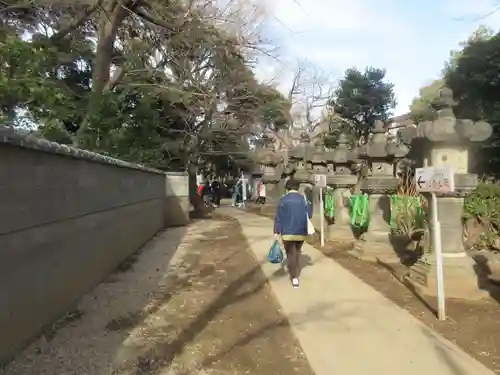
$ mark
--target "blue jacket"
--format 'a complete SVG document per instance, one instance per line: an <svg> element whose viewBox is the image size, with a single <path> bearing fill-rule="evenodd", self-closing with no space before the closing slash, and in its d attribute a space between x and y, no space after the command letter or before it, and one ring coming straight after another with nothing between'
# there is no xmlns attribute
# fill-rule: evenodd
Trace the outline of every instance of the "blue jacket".
<svg viewBox="0 0 500 375"><path fill-rule="evenodd" d="M307 236L307 217L312 218L312 204L306 200L306 198L301 194L295 191L291 191L281 198L277 208L274 223L274 233L284 235L303 236Z"/></svg>

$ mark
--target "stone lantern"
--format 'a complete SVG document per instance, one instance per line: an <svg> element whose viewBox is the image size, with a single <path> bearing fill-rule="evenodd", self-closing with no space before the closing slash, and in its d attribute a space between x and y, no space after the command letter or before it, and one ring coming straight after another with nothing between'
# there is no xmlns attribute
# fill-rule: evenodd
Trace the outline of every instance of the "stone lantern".
<svg viewBox="0 0 500 375"><path fill-rule="evenodd" d="M480 142L489 138L493 130L487 122L474 122L470 120L456 119L452 109L455 104L453 100L453 94L450 89L444 88L440 93L440 97L433 105L437 111L437 120L421 123L414 130L416 137L414 144L418 143L424 153L424 166L449 166L455 171L455 193L437 195L438 220L441 225L441 238L445 279L445 293L447 297L475 299L484 296L485 292L478 288L478 276L475 271L475 261L465 251L463 243L463 229L462 218L464 198L474 190L478 183L478 176L468 173L468 167L469 149L473 142ZM435 254L428 252L411 268L409 279L413 285L426 294L435 295L436 291L436 270ZM431 239L434 235L432 226L430 231Z"/></svg>
<svg viewBox="0 0 500 375"><path fill-rule="evenodd" d="M367 232L362 235L356 246L355 254L360 258L373 261L378 260L384 260L389 261L398 260L390 241L390 195L396 191L398 182L395 172L396 161L406 156L410 149L402 143L390 141L383 122L376 120L371 136L366 144L359 147L359 156L364 159L368 168L367 175L362 182L361 191L369 193L369 226Z"/></svg>
<svg viewBox="0 0 500 375"><path fill-rule="evenodd" d="M298 145L291 151L290 156L291 161L294 163L294 178L301 183L306 184L310 182L310 176L309 171L307 166L309 162L311 153L309 148L310 138L306 133L302 133L300 139L300 144Z"/></svg>
<svg viewBox="0 0 500 375"><path fill-rule="evenodd" d="M314 174L325 174L326 176L327 171L326 150L324 144L324 138L320 135L313 140L311 154L308 160L309 182L314 185ZM304 193L312 203L313 207L313 213L312 222L316 229L320 229L321 219L321 211L319 208L321 203L320 196L320 187L308 186L304 185L302 188ZM323 197L325 196L325 192L323 189Z"/></svg>
<svg viewBox="0 0 500 375"><path fill-rule="evenodd" d="M350 224L350 216L347 201L350 194L349 189L356 184L358 177L352 173L352 165L356 159L354 151L349 149L347 137L341 133L338 140L338 145L336 149L330 153L329 157L333 162L333 173L328 175L328 185L334 188L333 198L334 200L334 223L328 227L328 240L349 239L353 239L353 235Z"/></svg>
<svg viewBox="0 0 500 375"><path fill-rule="evenodd" d="M251 171L251 174L252 178L256 179L260 179L263 177L264 171L264 166L261 164L260 163L258 159L258 155L259 151L256 151L255 158L254 156L255 162Z"/></svg>
<svg viewBox="0 0 500 375"><path fill-rule="evenodd" d="M280 150L283 156L283 174L288 175L292 172L293 168L290 162L289 154L292 149L292 144L293 140L289 130L285 129L279 131L276 135L280 142Z"/></svg>
<svg viewBox="0 0 500 375"><path fill-rule="evenodd" d="M263 182L266 186L266 195L272 199L278 199L280 195L277 191L276 187L281 178L281 174L278 170L278 166L283 162L283 157L279 153L275 152L272 146L272 139L265 134L258 144L262 147L256 151L256 159L259 164L263 166L262 179Z"/></svg>
<svg viewBox="0 0 500 375"><path fill-rule="evenodd" d="M315 140L314 148L310 159L310 163L311 167L310 169L313 174L326 174L327 170L326 151L324 144L324 138L319 138Z"/></svg>

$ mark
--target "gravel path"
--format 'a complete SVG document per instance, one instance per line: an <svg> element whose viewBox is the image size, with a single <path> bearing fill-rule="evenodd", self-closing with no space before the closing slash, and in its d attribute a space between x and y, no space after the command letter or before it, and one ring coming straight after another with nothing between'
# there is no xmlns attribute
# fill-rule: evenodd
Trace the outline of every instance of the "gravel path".
<svg viewBox="0 0 500 375"><path fill-rule="evenodd" d="M136 349L144 346L148 339L142 332L149 331L157 316L153 313L159 310L164 300L168 298L168 277L173 273L178 275L183 271L177 268L180 261L192 245L204 237L202 233L225 223L212 220L195 223L186 228L178 228L167 230L147 244L141 253L131 257L94 290L83 297L76 309L70 312L21 353L7 367L0 371L0 375L94 375L125 374L128 362L137 358ZM166 374L173 373L171 369L165 370Z"/></svg>

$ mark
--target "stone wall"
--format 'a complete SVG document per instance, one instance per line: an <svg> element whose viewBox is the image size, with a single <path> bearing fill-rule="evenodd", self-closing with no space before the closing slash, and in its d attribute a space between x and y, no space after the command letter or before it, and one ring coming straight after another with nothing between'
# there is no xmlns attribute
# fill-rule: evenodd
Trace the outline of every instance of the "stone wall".
<svg viewBox="0 0 500 375"><path fill-rule="evenodd" d="M188 222L188 197L187 174L167 174L100 155L28 137L20 136L8 130L0 130L0 333L0 363L5 362L43 329L78 301L83 294L98 283L128 256L139 248L167 225L182 225Z"/></svg>
<svg viewBox="0 0 500 375"><path fill-rule="evenodd" d="M167 172L166 177L164 207L164 217L166 226L178 226L187 225L189 221L190 200L189 193L189 177L187 173L183 172Z"/></svg>

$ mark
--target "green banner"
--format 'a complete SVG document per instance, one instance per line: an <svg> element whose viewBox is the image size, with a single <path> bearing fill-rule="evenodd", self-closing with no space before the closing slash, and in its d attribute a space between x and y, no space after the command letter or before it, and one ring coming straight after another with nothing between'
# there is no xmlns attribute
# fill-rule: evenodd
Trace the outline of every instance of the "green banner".
<svg viewBox="0 0 500 375"><path fill-rule="evenodd" d="M350 198L351 203L350 208L350 212L351 224L353 227L364 228L368 227L369 219L369 198L367 194L362 194L360 195L352 195Z"/></svg>

